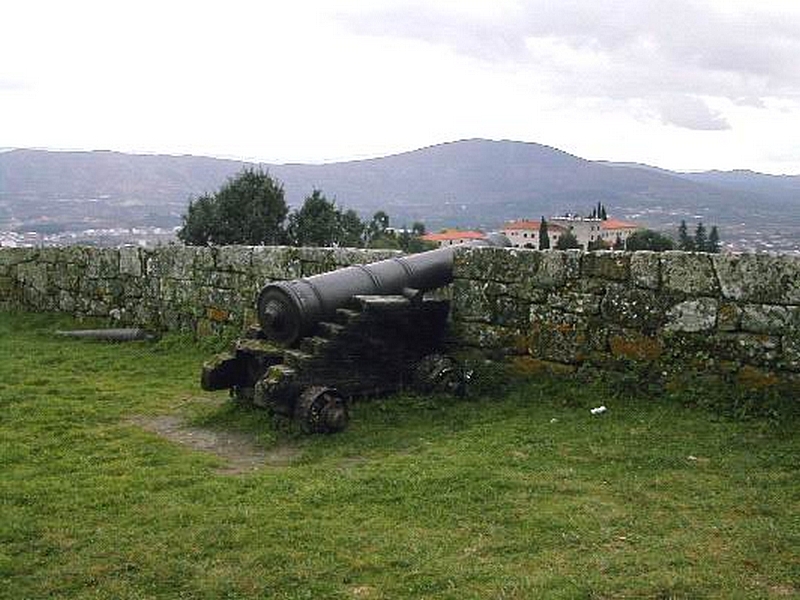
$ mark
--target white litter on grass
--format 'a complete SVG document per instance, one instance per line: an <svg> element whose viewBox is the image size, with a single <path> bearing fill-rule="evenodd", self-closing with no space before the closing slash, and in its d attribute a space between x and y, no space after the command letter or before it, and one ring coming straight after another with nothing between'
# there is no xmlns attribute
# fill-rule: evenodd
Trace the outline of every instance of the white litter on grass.
<svg viewBox="0 0 800 600"><path fill-rule="evenodd" d="M556 418L551 418L550 421L550 423L555 423L559 420Z"/></svg>
<svg viewBox="0 0 800 600"><path fill-rule="evenodd" d="M601 414L607 411L607 407L604 405L598 407L590 409L590 414L595 415Z"/></svg>

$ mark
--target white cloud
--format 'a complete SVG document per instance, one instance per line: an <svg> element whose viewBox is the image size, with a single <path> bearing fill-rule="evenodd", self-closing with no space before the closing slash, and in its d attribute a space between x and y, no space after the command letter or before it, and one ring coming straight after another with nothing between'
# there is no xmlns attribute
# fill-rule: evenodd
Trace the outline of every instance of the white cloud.
<svg viewBox="0 0 800 600"><path fill-rule="evenodd" d="M0 4L0 55L7 58L0 67L0 129L3 145L133 150L222 155L277 161L315 161L385 154L454 139L473 137L508 138L546 143L589 158L648 161L665 167L790 169L800 172L793 132L800 129L800 5L792 2L581 0L492 1L298 0L288 3L141 0L137 2L8 0Z"/></svg>

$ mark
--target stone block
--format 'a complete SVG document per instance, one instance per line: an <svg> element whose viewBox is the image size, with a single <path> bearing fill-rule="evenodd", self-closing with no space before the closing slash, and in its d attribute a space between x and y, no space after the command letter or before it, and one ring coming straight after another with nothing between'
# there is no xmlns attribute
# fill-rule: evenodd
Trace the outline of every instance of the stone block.
<svg viewBox="0 0 800 600"><path fill-rule="evenodd" d="M800 304L800 260L791 256L775 256L760 254L721 254L713 256L714 265L719 278L722 293L725 298L753 303L776 304Z"/></svg>
<svg viewBox="0 0 800 600"><path fill-rule="evenodd" d="M488 350L492 350L505 355L514 355L524 354L527 349L527 340L520 329L502 327L479 323L460 322L454 324L454 331L460 342L466 345Z"/></svg>
<svg viewBox="0 0 800 600"><path fill-rule="evenodd" d="M637 287L649 289L658 289L661 284L661 264L659 254L651 251L638 251L633 253L630 259L630 266L631 282Z"/></svg>
<svg viewBox="0 0 800 600"><path fill-rule="evenodd" d="M699 298L692 300L687 300L676 305L668 310L665 330L672 332L694 332L709 331L715 329L719 304L715 298Z"/></svg>
<svg viewBox="0 0 800 600"><path fill-rule="evenodd" d="M148 277L162 279L166 278L178 280L188 280L192 279L195 248L176 245L158 248L154 251L146 253L146 272Z"/></svg>
<svg viewBox="0 0 800 600"><path fill-rule="evenodd" d="M646 333L652 332L662 325L666 317L666 311L668 307L668 298L652 290L626 287L620 284L611 284L601 303L601 313L608 322L632 329L638 329Z"/></svg>
<svg viewBox="0 0 800 600"><path fill-rule="evenodd" d="M661 356L664 350L662 340L654 336L646 336L635 330L625 330L610 333L608 341L611 353L614 357L639 362L652 362L658 360Z"/></svg>
<svg viewBox="0 0 800 600"><path fill-rule="evenodd" d="M544 258L544 253L530 250L487 247L475 247L465 246L454 249L454 277L459 278L507 283L529 281L532 275L538 272L540 263Z"/></svg>
<svg viewBox="0 0 800 600"><path fill-rule="evenodd" d="M263 285L270 281L295 279L302 276L302 267L299 249L288 247L258 247L253 249L252 260L252 273L254 280Z"/></svg>
<svg viewBox="0 0 800 600"><path fill-rule="evenodd" d="M719 292L719 286L710 254L674 251L667 251L660 255L662 284L663 288L668 291L681 292L690 295L716 296Z"/></svg>
<svg viewBox="0 0 800 600"><path fill-rule="evenodd" d="M786 307L777 305L755 304L747 304L742 307L741 330L756 333L774 333L778 334L783 333L790 324L790 320L791 314Z"/></svg>
<svg viewBox="0 0 800 600"><path fill-rule="evenodd" d="M91 249L87 257L87 262L85 276L91 279L109 279L119 277L119 251L116 249L104 248L102 249Z"/></svg>
<svg viewBox="0 0 800 600"><path fill-rule="evenodd" d="M246 273L250 272L252 264L252 257L254 253L254 248L247 246L220 246L214 248L216 269L224 271L229 271L241 273Z"/></svg>
<svg viewBox="0 0 800 600"><path fill-rule="evenodd" d="M630 276L631 264L630 266L631 257L630 253L607 251L600 251L583 254L581 262L581 273L583 277L594 277L602 279L617 281L627 281Z"/></svg>
<svg viewBox="0 0 800 600"><path fill-rule="evenodd" d="M0 247L0 268L17 265L21 263L35 261L39 254L39 249L35 248L14 248Z"/></svg>
<svg viewBox="0 0 800 600"><path fill-rule="evenodd" d="M121 276L141 277L143 273L141 253L139 247L130 246L119 248L119 272Z"/></svg>
<svg viewBox="0 0 800 600"><path fill-rule="evenodd" d="M717 330L725 332L739 331L741 327L742 315L742 310L735 302L721 301L719 307L717 317Z"/></svg>
<svg viewBox="0 0 800 600"><path fill-rule="evenodd" d="M531 310L528 349L531 356L545 360L551 360L564 363L579 363L598 350L604 350L607 342L606 330L595 322L575 314L565 313L546 307L531 306Z"/></svg>
<svg viewBox="0 0 800 600"><path fill-rule="evenodd" d="M548 305L554 308L557 308L569 313L580 314L595 315L600 313L600 306L602 298L600 295L591 293L567 292L554 291L548 297Z"/></svg>

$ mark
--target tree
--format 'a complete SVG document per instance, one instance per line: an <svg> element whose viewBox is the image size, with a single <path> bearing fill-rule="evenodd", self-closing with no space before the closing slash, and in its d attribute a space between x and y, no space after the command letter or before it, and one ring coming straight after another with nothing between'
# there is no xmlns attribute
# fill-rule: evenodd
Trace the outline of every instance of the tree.
<svg viewBox="0 0 800 600"><path fill-rule="evenodd" d="M690 251L694 250L694 241L688 234L688 229L685 220L682 220L678 230L678 249L682 251Z"/></svg>
<svg viewBox="0 0 800 600"><path fill-rule="evenodd" d="M306 197L301 208L290 215L287 230L287 235L291 244L297 246L332 246L337 241L339 221L335 204L324 196L321 191L315 189L310 196Z"/></svg>
<svg viewBox="0 0 800 600"><path fill-rule="evenodd" d="M246 168L226 183L213 195L204 195L190 202L187 212L183 216L183 225L176 235L184 243L194 245L209 245L244 244L251 245L280 244L284 238L283 224L288 212L282 185L260 169Z"/></svg>
<svg viewBox="0 0 800 600"><path fill-rule="evenodd" d="M708 240L708 246L707 251L711 253L720 253L720 242L718 230L715 224L711 229Z"/></svg>
<svg viewBox="0 0 800 600"><path fill-rule="evenodd" d="M539 250L545 250L550 248L550 243L547 223L542 215L539 230Z"/></svg>
<svg viewBox="0 0 800 600"><path fill-rule="evenodd" d="M617 233L613 246L613 250L623 250L625 249L625 245L620 235L618 234Z"/></svg>
<svg viewBox="0 0 800 600"><path fill-rule="evenodd" d="M371 245L371 241L384 235L389 227L389 216L382 210L375 213L371 221L367 227L367 231L368 241Z"/></svg>
<svg viewBox="0 0 800 600"><path fill-rule="evenodd" d="M298 246L360 246L365 225L353 210L344 211L336 206L334 201L329 201L320 190L313 190L312 194L306 198L302 207L290 215L287 230L287 235L291 244Z"/></svg>
<svg viewBox="0 0 800 600"><path fill-rule="evenodd" d="M667 250L672 250L674 246L673 240L662 233L648 229L644 229L633 232L626 240L626 250L630 251L649 250L659 252Z"/></svg>
<svg viewBox="0 0 800 600"><path fill-rule="evenodd" d="M702 252L707 252L708 241L705 228L701 220L698 224L695 232L694 241L694 247L697 251Z"/></svg>
<svg viewBox="0 0 800 600"><path fill-rule="evenodd" d="M602 220L607 220L608 218L605 206L601 204L600 207L600 212L598 213L598 217Z"/></svg>
<svg viewBox="0 0 800 600"><path fill-rule="evenodd" d="M605 250L609 249L610 245L604 240L598 237L596 240L590 241L588 243L587 250L592 251L601 250Z"/></svg>
<svg viewBox="0 0 800 600"><path fill-rule="evenodd" d="M581 247L577 239L571 229L562 234L559 238L556 243L556 249L561 250L574 249L578 249Z"/></svg>
<svg viewBox="0 0 800 600"><path fill-rule="evenodd" d="M339 223L341 229L339 239L339 245L347 247L361 247L363 244L363 240L366 228L366 224L362 221L354 210L350 209L339 213Z"/></svg>
<svg viewBox="0 0 800 600"><path fill-rule="evenodd" d="M178 238L187 245L205 245L209 244L216 226L216 207L213 196L205 194L195 199L190 201L185 215L183 215L183 226L177 233Z"/></svg>
<svg viewBox="0 0 800 600"><path fill-rule="evenodd" d="M424 223L419 221L415 221L412 226L412 234L415 236L420 237L426 234L426 227Z"/></svg>

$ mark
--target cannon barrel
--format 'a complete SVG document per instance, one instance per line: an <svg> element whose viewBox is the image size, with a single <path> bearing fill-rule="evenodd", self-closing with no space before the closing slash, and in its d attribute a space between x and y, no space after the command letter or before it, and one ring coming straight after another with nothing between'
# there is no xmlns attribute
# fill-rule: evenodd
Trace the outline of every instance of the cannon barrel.
<svg viewBox="0 0 800 600"><path fill-rule="evenodd" d="M444 286L452 282L454 249L458 246L453 246L381 261L365 265L355 265L319 275L288 281L270 283L260 290L257 300L257 312L262 331L270 340L287 345L292 345L303 336L308 335L316 324L345 306L357 295L397 295L413 289L423 292ZM489 234L486 239L469 242L470 245L503 247L510 245L507 238L500 234Z"/></svg>

